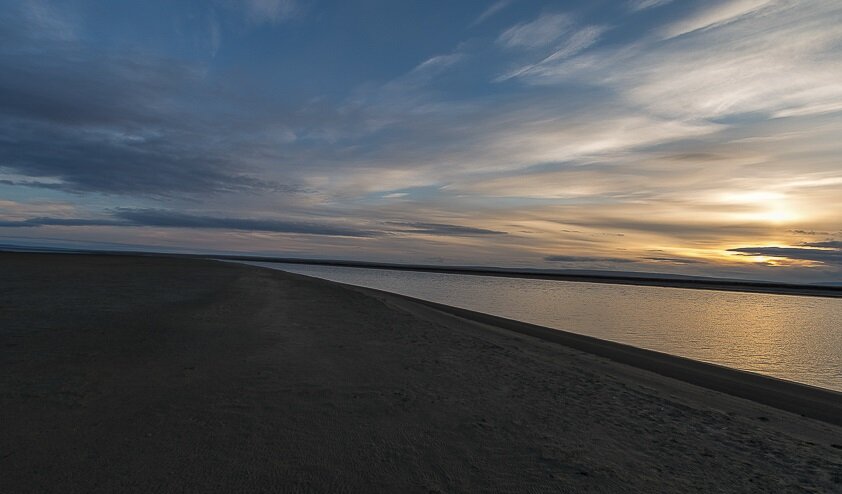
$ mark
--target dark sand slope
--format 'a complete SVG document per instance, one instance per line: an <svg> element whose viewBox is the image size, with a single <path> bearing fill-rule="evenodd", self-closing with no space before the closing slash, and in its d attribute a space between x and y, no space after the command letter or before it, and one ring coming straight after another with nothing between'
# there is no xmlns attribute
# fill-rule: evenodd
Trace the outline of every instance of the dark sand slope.
<svg viewBox="0 0 842 494"><path fill-rule="evenodd" d="M535 338L447 315L422 305L270 270L200 260L82 256L3 254L0 265L0 492L27 492L490 491L513 492L842 492L842 428L684 383Z"/></svg>

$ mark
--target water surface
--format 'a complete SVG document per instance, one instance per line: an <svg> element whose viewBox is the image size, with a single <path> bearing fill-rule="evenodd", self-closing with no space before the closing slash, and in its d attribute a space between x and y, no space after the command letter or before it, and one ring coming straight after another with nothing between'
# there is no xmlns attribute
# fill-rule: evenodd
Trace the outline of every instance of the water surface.
<svg viewBox="0 0 842 494"><path fill-rule="evenodd" d="M642 286L401 271L378 269L271 263L249 263L349 284L383 290L454 306L586 335L836 390L842 392L842 299Z"/></svg>

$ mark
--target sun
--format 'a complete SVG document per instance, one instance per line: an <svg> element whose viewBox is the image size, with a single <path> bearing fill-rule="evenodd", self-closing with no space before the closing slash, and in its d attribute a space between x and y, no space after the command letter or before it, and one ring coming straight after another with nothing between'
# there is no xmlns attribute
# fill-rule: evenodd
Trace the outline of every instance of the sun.
<svg viewBox="0 0 842 494"><path fill-rule="evenodd" d="M767 209L754 214L755 218L760 221L775 224L780 224L793 222L798 218L797 214L793 211L786 209L784 205L773 204Z"/></svg>
<svg viewBox="0 0 842 494"><path fill-rule="evenodd" d="M748 207L749 211L735 213L743 219L758 222L773 224L781 224L790 223L798 220L800 216L785 194L773 191L744 191L740 192L722 194L719 199L723 203Z"/></svg>

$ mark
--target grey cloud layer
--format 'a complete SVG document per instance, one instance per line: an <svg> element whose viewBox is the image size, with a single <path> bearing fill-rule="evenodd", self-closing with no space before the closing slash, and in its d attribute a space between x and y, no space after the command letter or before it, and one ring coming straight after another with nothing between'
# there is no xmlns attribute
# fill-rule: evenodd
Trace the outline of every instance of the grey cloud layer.
<svg viewBox="0 0 842 494"><path fill-rule="evenodd" d="M201 192L235 190L270 190L287 187L248 175L249 169L231 155L232 150L220 147L210 135L205 135L203 122L186 120L174 100L195 82L188 69L158 61L145 64L124 60L114 60L105 65L95 62L69 64L54 56L36 61L19 57L0 61L10 76L0 79L0 127L8 138L0 141L0 166L26 176L57 178L60 182L49 186L67 191L165 195L177 192Z"/></svg>
<svg viewBox="0 0 842 494"><path fill-rule="evenodd" d="M267 156L265 151L286 138L282 131L293 118L305 126L311 117L298 115L288 108L230 90L212 80L202 65L137 53L104 52L73 40L57 41L13 30L5 32L8 39L0 49L0 63L3 73L0 83L0 169L33 179L15 181L4 179L3 184L41 187L80 193L94 192L148 196L225 192L284 193L306 191L301 185L281 182L265 175L265 165L270 162L286 165L277 153ZM269 16L281 2L254 2L255 8L265 4ZM0 21L5 26L14 22L5 16Z"/></svg>
<svg viewBox="0 0 842 494"><path fill-rule="evenodd" d="M400 227L400 231L404 231L417 234L443 235L467 236L480 235L505 235L506 232L487 229L448 224L415 222L411 223L405 223L391 222L388 224Z"/></svg>
<svg viewBox="0 0 842 494"><path fill-rule="evenodd" d="M0 221L0 227L16 227L21 228L47 226L111 226L132 227L191 228L229 230L238 230L262 232L354 237L370 237L382 234L378 232L320 223L287 221L267 219L235 218L188 214L162 210L138 209L118 209L112 213L112 218L95 219L38 217L19 221Z"/></svg>
<svg viewBox="0 0 842 494"><path fill-rule="evenodd" d="M282 233L294 233L310 235L345 236L356 237L369 237L377 235L376 232L345 227L314 223L285 221L268 219L251 219L216 217L200 215L193 215L169 211L123 209L115 211L114 216L132 225L137 225L170 228L194 228L240 230Z"/></svg>
<svg viewBox="0 0 842 494"><path fill-rule="evenodd" d="M685 258L667 257L646 257L645 260L658 262L662 262L672 264L684 265L691 264L703 264L704 261L692 259Z"/></svg>
<svg viewBox="0 0 842 494"><path fill-rule="evenodd" d="M141 209L119 208L112 211L109 218L71 218L37 217L24 220L0 220L0 228L29 228L47 226L63 226L67 227L82 226L185 228L227 230L348 237L376 237L396 233L446 236L506 235L502 232L459 225L435 223L386 223L383 228L369 229L338 225L325 222L291 221L271 219L237 218L185 213L156 209Z"/></svg>
<svg viewBox="0 0 842 494"><path fill-rule="evenodd" d="M810 242L801 244L807 247L825 248L842 250L842 241L826 240L828 241Z"/></svg>
<svg viewBox="0 0 842 494"><path fill-rule="evenodd" d="M796 260L811 261L815 261L831 265L842 265L842 242L822 242L808 245L814 245L817 247L833 247L828 249L810 248L786 247L745 247L730 249L733 252L748 256L760 256L777 257Z"/></svg>
<svg viewBox="0 0 842 494"><path fill-rule="evenodd" d="M546 256L544 259L549 262L580 263L632 263L636 262L635 260L626 258L608 257L582 256L562 255Z"/></svg>

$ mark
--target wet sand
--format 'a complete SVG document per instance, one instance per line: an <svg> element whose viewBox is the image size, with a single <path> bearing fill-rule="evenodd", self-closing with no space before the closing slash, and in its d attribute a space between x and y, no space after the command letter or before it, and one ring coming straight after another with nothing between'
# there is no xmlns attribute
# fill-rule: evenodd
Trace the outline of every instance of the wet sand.
<svg viewBox="0 0 842 494"><path fill-rule="evenodd" d="M260 268L194 259L43 254L1 254L0 263L0 470L3 492L404 492L842 492L842 427L772 407L724 393L668 377L602 356L507 327L505 322L462 314L400 297ZM839 406L832 395L818 394L825 407ZM788 399L806 405L797 391Z"/></svg>

